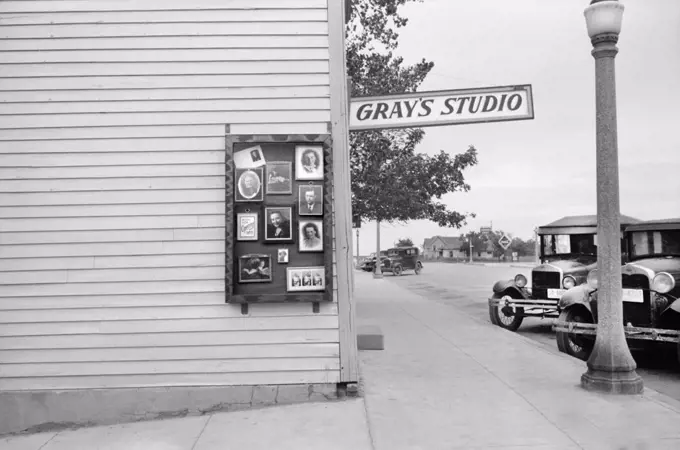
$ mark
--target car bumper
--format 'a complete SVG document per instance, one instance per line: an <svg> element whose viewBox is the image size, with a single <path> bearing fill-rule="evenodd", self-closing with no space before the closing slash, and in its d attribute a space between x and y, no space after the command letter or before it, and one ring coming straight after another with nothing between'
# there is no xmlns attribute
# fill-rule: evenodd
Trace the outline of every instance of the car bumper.
<svg viewBox="0 0 680 450"><path fill-rule="evenodd" d="M654 328L649 328L628 326L624 326L624 331L626 339L633 340L638 340L662 342L676 343L680 342L680 331ZM593 324L557 321L553 325L553 331L574 334L596 336L597 332L597 324Z"/></svg>
<svg viewBox="0 0 680 450"><path fill-rule="evenodd" d="M489 298L488 303L490 307L509 308L514 311L518 308L522 308L525 316L552 316L557 317L559 313L557 308L559 300L557 299L537 299L533 298L519 299L515 299L508 296L504 296L500 298Z"/></svg>

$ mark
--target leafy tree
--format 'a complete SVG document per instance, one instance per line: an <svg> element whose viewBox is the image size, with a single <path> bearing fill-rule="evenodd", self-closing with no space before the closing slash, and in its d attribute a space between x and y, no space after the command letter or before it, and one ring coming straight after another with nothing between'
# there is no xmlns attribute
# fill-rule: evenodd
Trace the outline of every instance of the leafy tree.
<svg viewBox="0 0 680 450"><path fill-rule="evenodd" d="M350 132L352 195L353 214L364 220L373 220L389 222L428 219L442 226L461 228L467 217L475 217L472 213L465 214L448 209L440 200L444 194L459 191L468 191L471 187L464 181L463 170L477 164L477 151L472 145L463 153L452 156L442 150L433 157L414 151L424 136L423 129ZM398 9L406 3L423 0L357 0L352 3L351 18L347 26L347 66L352 96L372 96L394 93L415 92L435 64L424 59L414 65L405 65L402 58L392 54L398 45L398 29L407 24L407 19L399 14Z"/></svg>
<svg viewBox="0 0 680 450"><path fill-rule="evenodd" d="M396 246L397 247L410 247L414 246L413 241L409 238L401 238L397 241Z"/></svg>

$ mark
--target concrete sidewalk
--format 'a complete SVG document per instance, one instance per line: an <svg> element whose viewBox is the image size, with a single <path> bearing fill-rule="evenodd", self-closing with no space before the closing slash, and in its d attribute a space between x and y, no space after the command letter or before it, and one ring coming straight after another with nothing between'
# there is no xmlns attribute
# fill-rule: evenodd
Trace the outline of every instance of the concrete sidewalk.
<svg viewBox="0 0 680 450"><path fill-rule="evenodd" d="M486 449L490 448L537 449L680 449L680 408L674 400L649 390L638 396L611 396L584 391L580 386L580 376L586 369L585 363L565 355L551 353L533 341L491 325L488 321L476 319L450 306L434 302L405 291L387 279L375 280L368 274L356 274L359 323L379 324L385 336L385 350L381 352L361 352L363 386L372 438L376 449Z"/></svg>
<svg viewBox="0 0 680 450"><path fill-rule="evenodd" d="M578 385L586 364L565 355L551 353L535 342L467 315L454 307L441 304L406 291L388 279L374 280L371 274L356 272L356 284L358 324L378 325L385 336L385 351L361 352L362 398L322 403L303 404L156 421L46 433L0 439L0 450L70 450L74 449L139 450L296 449L394 450L399 449L522 449L541 450L680 449L680 405L671 399L648 389L640 396L608 396L585 391Z"/></svg>

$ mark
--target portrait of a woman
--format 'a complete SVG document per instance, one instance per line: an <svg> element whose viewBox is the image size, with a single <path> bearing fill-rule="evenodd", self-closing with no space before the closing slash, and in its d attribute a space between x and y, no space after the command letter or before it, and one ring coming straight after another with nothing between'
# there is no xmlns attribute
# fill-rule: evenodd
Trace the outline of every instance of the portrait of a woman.
<svg viewBox="0 0 680 450"><path fill-rule="evenodd" d="M323 154L321 146L296 146L296 180L323 180L323 161L322 154Z"/></svg>
<svg viewBox="0 0 680 450"><path fill-rule="evenodd" d="M323 251L322 230L322 220L316 220L314 221L301 221L299 228L299 252L310 252Z"/></svg>

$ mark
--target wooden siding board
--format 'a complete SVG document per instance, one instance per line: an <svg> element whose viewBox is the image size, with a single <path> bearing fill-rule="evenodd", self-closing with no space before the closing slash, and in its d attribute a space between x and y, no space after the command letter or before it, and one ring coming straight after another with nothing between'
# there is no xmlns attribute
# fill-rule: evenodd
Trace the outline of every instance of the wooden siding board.
<svg viewBox="0 0 680 450"><path fill-rule="evenodd" d="M311 35L297 34L295 35L287 35L209 36L194 35L186 36L140 36L125 38L77 38L59 39L53 38L0 40L0 51L8 52L13 51L31 51L37 48L47 51L58 50L77 50L93 52L100 50L163 49L208 49L221 48L225 49L246 48L265 48L269 49L290 48L328 48L328 35Z"/></svg>
<svg viewBox="0 0 680 450"><path fill-rule="evenodd" d="M330 109L330 103L329 98L284 98L270 99L228 99L151 101L152 100L124 101L119 100L106 102L54 102L32 103L0 103L0 115L51 114L115 113L136 112L149 112L162 113L171 111L176 112L209 111L256 111L309 110Z"/></svg>
<svg viewBox="0 0 680 450"><path fill-rule="evenodd" d="M129 63L128 67L152 67L154 62L159 69L167 67L168 73L174 73L176 67L186 71L188 62L202 62L199 66L192 64L190 69L203 71L221 69L231 73L238 73L253 70L261 71L264 65L270 69L280 66L279 61L328 61L328 52L326 48L278 48L274 51L268 48L233 49L229 48L189 49L145 49L123 50L100 50L94 51L72 50L48 51L43 50L2 52L0 63L0 75L4 77L17 76L26 76L26 72L33 76L42 76L41 70L54 70L53 75L70 75L69 70L81 70L85 67L91 67L90 73L98 74L105 73L114 75L124 71L116 67L127 67L123 63Z"/></svg>
<svg viewBox="0 0 680 450"><path fill-rule="evenodd" d="M327 12L326 8L290 9L227 9L230 5L224 1L222 7L226 9L194 10L138 11L103 12L94 11L88 12L65 12L57 14L51 12L45 13L39 12L23 15L7 15L2 19L3 26L60 24L67 25L75 24L118 23L172 23L179 22L190 23L213 22L246 22L255 21L259 22L306 21L327 21Z"/></svg>
<svg viewBox="0 0 680 450"><path fill-rule="evenodd" d="M227 3L222 0L201 0L193 2L187 2L183 0L145 0L142 4L136 0L104 0L93 2L86 0L44 0L40 1L4 0L0 4L0 13L37 13L44 12L61 13L84 12L145 11L168 11L177 10L181 11L204 10L240 10L263 9L297 9L301 10L327 8L327 0L231 0Z"/></svg>
<svg viewBox="0 0 680 450"><path fill-rule="evenodd" d="M286 85L281 84L274 86L223 86L208 88L179 88L92 90L80 90L0 91L0 102L17 105L25 103L55 104L63 102L74 105L91 102L144 101L188 101L237 99L242 100L270 99L274 101L281 98L292 98L296 99L311 98L329 98L329 90L327 86L319 85Z"/></svg>
<svg viewBox="0 0 680 450"><path fill-rule="evenodd" d="M340 381L339 370L329 370L322 368L314 371L279 370L271 372L263 372L198 374L171 374L165 375L147 374L131 376L127 375L114 375L84 377L78 376L66 377L9 378L0 380L0 390L12 391L19 390L29 390L33 391L48 390L67 390L90 389L155 387L180 386L204 386L286 384L327 383L336 383Z"/></svg>
<svg viewBox="0 0 680 450"><path fill-rule="evenodd" d="M0 219L0 389L66 389L118 387L336 382L340 380L338 304L322 304L315 315L310 304L252 305L244 316L239 308L224 304L224 123L232 123L232 132L246 134L325 134L330 118L327 0L204 0L96 1L0 1L0 84L0 181Z"/></svg>
<svg viewBox="0 0 680 450"><path fill-rule="evenodd" d="M338 343L338 330L326 329L314 330L269 330L247 331L209 331L170 333L107 334L102 333L69 335L27 336L0 337L0 350L38 349L100 348L156 347L173 347L182 346L187 347L207 345L264 345L286 343ZM186 347L186 352L190 355L191 349Z"/></svg>
<svg viewBox="0 0 680 450"><path fill-rule="evenodd" d="M123 354L117 349L95 348L87 349L51 350L0 350L0 360L7 364L53 362L51 363L111 361L129 361L182 360L187 358L183 348L169 347L139 347L129 349ZM315 343L313 344L277 344L258 346L252 345L198 346L191 349L191 356L195 359L245 359L278 358L339 358L339 345L335 343Z"/></svg>

